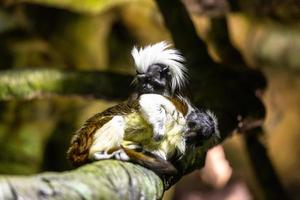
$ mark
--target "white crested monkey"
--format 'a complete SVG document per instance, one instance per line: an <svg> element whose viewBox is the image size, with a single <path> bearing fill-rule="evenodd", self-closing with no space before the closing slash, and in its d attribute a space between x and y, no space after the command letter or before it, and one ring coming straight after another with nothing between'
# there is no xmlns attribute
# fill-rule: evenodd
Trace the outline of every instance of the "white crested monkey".
<svg viewBox="0 0 300 200"><path fill-rule="evenodd" d="M183 89L186 84L187 74L187 70L183 63L185 58L175 49L170 48L170 45L165 42L161 42L138 49L134 47L132 53L134 60L137 73L134 79L137 94L136 98L130 99L95 115L86 121L84 125L76 132L71 141L71 145L68 151L68 157L75 166L79 166L88 162L95 160L109 159L113 158L119 160L136 162L154 170L159 173L165 173L169 174L176 173L176 168L168 161L175 155L180 156L185 153L187 142L197 144L197 140L205 139L213 135L218 135L217 120L211 112L203 112L193 107L187 98L182 95Z"/></svg>

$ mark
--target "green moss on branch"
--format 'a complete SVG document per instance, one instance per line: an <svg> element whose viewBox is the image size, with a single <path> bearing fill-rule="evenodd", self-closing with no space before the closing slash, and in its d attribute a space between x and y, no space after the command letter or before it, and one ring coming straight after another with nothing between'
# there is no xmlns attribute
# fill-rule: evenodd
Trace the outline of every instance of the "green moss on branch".
<svg viewBox="0 0 300 200"><path fill-rule="evenodd" d="M110 160L91 163L75 170L62 173L45 173L32 176L24 177L0 177L0 199L50 199L54 200L63 199L82 200L113 199L159 199L162 197L164 189L162 180L153 172L141 166L130 163Z"/></svg>
<svg viewBox="0 0 300 200"><path fill-rule="evenodd" d="M109 99L123 99L127 97L131 90L123 85L130 85L132 77L128 75L123 75L111 73L99 72L93 72L65 71L53 69L38 69L36 70L13 70L1 71L0 76L0 100L23 99L42 98L42 97L54 94L59 95L83 95Z"/></svg>

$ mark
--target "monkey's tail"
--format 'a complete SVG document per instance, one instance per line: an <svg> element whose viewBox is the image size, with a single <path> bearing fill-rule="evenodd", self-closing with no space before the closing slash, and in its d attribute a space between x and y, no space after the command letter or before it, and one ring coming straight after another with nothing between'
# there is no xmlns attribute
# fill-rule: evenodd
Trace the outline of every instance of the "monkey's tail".
<svg viewBox="0 0 300 200"><path fill-rule="evenodd" d="M72 165L76 167L80 166L89 162L88 155L89 157L89 150L92 144L92 140L91 133L95 132L86 126L84 126L80 129L79 129L73 137L69 148L67 152L67 157L70 161Z"/></svg>
<svg viewBox="0 0 300 200"><path fill-rule="evenodd" d="M129 149L122 147L125 152L129 157L132 162L139 164L149 169L150 169L159 175L175 175L177 172L177 170L172 163L161 158L151 153L145 152L138 152L132 149Z"/></svg>

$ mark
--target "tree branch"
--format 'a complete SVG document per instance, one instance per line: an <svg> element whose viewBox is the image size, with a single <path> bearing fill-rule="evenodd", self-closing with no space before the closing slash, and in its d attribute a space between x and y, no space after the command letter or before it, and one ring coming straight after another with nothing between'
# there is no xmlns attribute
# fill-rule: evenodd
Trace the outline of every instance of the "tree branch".
<svg viewBox="0 0 300 200"><path fill-rule="evenodd" d="M258 0L182 0L184 1L192 6L193 6L193 11L203 15L210 16L223 16L227 14L229 10L232 12L242 12L250 16L255 18L256 20L260 20L263 18L268 18L281 23L289 23L294 24L298 22L300 18L300 4L298 0L289 0L285 1L273 0L264 1Z"/></svg>
<svg viewBox="0 0 300 200"><path fill-rule="evenodd" d="M190 63L192 71L190 80L194 97L194 103L201 107L204 106L212 109L217 115L219 120L222 137L223 140L231 132L235 129L239 129L245 132L249 132L260 126L263 121L265 113L265 109L257 92L259 90L264 90L266 86L266 81L263 75L259 72L248 68L241 55L233 46L230 41L228 31L227 22L225 17L216 18L211 18L212 26L210 38L223 61L221 65L214 63L208 64L201 61L206 60L203 56L209 56L203 53L204 45L199 45L202 51L197 52L197 48L191 45L189 50L180 43L184 41L176 38L185 38L185 34L194 36L194 29L187 26L192 26L192 23L185 23L177 18L172 21L168 20L170 14L166 11L162 10L167 26L172 28L171 33L177 47L182 49L183 52L196 51L191 54L193 62ZM251 158L255 171L259 177L258 179L262 186L267 185L264 194L267 199L279 197L287 200L287 196L264 149L264 146L258 142L257 135L246 135L247 148ZM166 0L156 0L163 5L167 5ZM242 126L238 125L238 118L242 119ZM183 11L184 7L177 2L177 6L181 6ZM187 12L181 12L181 15L187 15ZM198 44L195 39L193 44ZM259 159L259 164L257 161L257 155ZM169 6L174 4L169 2ZM265 170L260 170L263 166ZM201 55L197 57L197 53Z"/></svg>
<svg viewBox="0 0 300 200"><path fill-rule="evenodd" d="M123 99L127 98L130 91L130 87L124 87L124 85L130 85L131 81L133 77L129 75L124 75L106 72L86 71L65 71L54 69L32 69L30 70L9 70L1 71L0 78L0 100L21 99L41 98L45 96L54 95L76 95L97 97L107 99Z"/></svg>
<svg viewBox="0 0 300 200"><path fill-rule="evenodd" d="M204 64L212 64L213 62L208 54L206 44L199 38L195 29L192 21L190 18L188 13L183 5L181 1L163 0L157 0L156 2L164 18L166 27L168 28L176 45L176 47L180 49L187 59L188 63L194 63L194 61L200 62ZM190 67L194 67L194 65L190 65Z"/></svg>
<svg viewBox="0 0 300 200"><path fill-rule="evenodd" d="M210 17L211 25L208 35L208 39L210 44L214 47L214 49L218 55L221 59L221 62L225 64L229 64L230 66L235 67L242 69L243 68L247 68L247 66L242 56L238 50L233 46L230 40L228 25L227 20L225 16L221 16L217 17Z"/></svg>
<svg viewBox="0 0 300 200"><path fill-rule="evenodd" d="M264 130L260 127L261 128L254 129L250 131L246 134L244 134L244 140L253 170L261 187L263 188L263 194L265 199L283 199L288 200L290 199L281 183L277 174L267 153L267 150L265 146L259 139L260 136L263 136Z"/></svg>
<svg viewBox="0 0 300 200"><path fill-rule="evenodd" d="M213 62L208 53L205 44L197 35L194 27L184 6L179 0L175 1L167 0L156 0L164 17L166 25L169 29L174 40L176 47L182 51L184 55L188 57L188 65L190 73L190 85L193 97L193 102L199 107L210 109L216 113L219 120L219 125L223 139L238 127L239 122L238 118L246 121L250 123L255 123L264 118L265 112L265 108L261 101L256 95L257 89L265 87L265 78L257 71L234 69L223 64L221 65Z"/></svg>
<svg viewBox="0 0 300 200"><path fill-rule="evenodd" d="M14 177L8 176L0 177L0 199L48 199L55 200L68 199L77 200L116 199L159 199L162 197L164 189L162 180L153 172L141 166L126 162L108 160L93 163L82 167L75 170L62 173L45 173L37 175L25 177Z"/></svg>
<svg viewBox="0 0 300 200"><path fill-rule="evenodd" d="M249 155L250 161L252 165L254 173L256 174L257 180L263 189L263 194L266 199L289 199L284 189L268 155L267 156L266 148L263 143L259 141L259 135L264 134L264 130L260 127L255 127L249 130L244 133L244 138L246 146L247 151ZM226 17L212 17L211 20L212 26L210 32L211 32L210 36L213 44L220 56L223 62L233 65L235 67L242 69L242 68L246 69L247 65L244 61L241 55L232 45L229 39Z"/></svg>
<svg viewBox="0 0 300 200"><path fill-rule="evenodd" d="M80 1L80 2L72 0L73 1L67 0L46 0L48 1L40 0L17 0L14 2L19 3L26 3L35 4L54 7L67 9L68 10L75 12L83 13L88 14L98 14L109 9L125 3L129 2L129 0L108 0L96 1L90 0Z"/></svg>
<svg viewBox="0 0 300 200"><path fill-rule="evenodd" d="M298 52L300 51L300 43L299 30L292 27L288 27L285 25L281 25L274 23L263 22L258 24L253 21L249 21L249 30L247 39L245 42L249 56L256 65L263 67L267 69L280 69L293 71L299 74L300 68L300 61Z"/></svg>
<svg viewBox="0 0 300 200"><path fill-rule="evenodd" d="M259 20L263 18L269 18L275 21L294 24L298 22L300 18L300 14L299 10L300 4L298 0L279 1L277 0L262 1L258 0L252 1L254 0L227 0L229 4L233 11L237 11L246 13L255 18Z"/></svg>

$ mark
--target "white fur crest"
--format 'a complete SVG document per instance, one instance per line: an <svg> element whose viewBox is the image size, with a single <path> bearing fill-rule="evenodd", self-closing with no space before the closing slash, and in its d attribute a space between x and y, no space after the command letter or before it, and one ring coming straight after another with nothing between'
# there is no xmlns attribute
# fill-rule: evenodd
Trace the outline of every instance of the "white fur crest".
<svg viewBox="0 0 300 200"><path fill-rule="evenodd" d="M172 77L171 89L173 93L176 89L180 89L185 84L187 75L186 72L187 70L183 63L185 60L178 50L169 48L171 45L164 41L152 45L149 45L143 48L138 49L135 47L133 48L131 53L134 59L137 71L140 73L145 73L151 65L156 64L161 64L169 67Z"/></svg>

